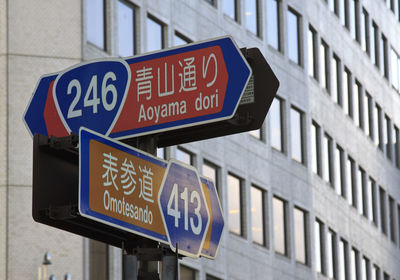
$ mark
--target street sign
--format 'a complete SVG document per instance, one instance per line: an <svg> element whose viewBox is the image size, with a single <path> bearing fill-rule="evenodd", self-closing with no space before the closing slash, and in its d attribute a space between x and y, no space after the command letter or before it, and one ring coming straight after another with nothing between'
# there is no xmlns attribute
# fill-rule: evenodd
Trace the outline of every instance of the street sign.
<svg viewBox="0 0 400 280"><path fill-rule="evenodd" d="M162 214L164 225L167 230L168 240L174 252L178 245L178 250L184 250L193 257L197 257L201 252L203 244L209 225L209 213L202 186L199 176L196 169L178 162L179 161L170 161L164 179L159 196L159 203Z"/></svg>
<svg viewBox="0 0 400 280"><path fill-rule="evenodd" d="M43 135L60 137L69 135L71 132L78 133L80 127L83 126L116 139L125 139L147 134L151 134L226 120L233 117L252 72L245 58L230 37L221 38L125 59L105 59L79 64L59 73L43 76L39 81L24 116L24 120L31 134L39 133Z"/></svg>
<svg viewBox="0 0 400 280"><path fill-rule="evenodd" d="M201 255L210 258L215 259L224 224L223 217L218 197L213 182L205 177L199 175L195 168L173 160L168 162L86 129L80 128L79 167L79 212L81 216L107 225L167 244L174 250L178 249L179 254L196 258Z"/></svg>

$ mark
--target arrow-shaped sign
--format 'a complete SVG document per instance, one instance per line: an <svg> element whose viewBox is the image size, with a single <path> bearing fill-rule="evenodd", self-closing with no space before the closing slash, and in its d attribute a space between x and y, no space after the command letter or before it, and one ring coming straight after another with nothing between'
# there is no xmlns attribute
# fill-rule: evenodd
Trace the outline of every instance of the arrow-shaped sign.
<svg viewBox="0 0 400 280"><path fill-rule="evenodd" d="M168 162L116 141L89 130L81 128L80 133L80 147L79 151L80 161L79 212L84 217L170 245L174 251L178 248L179 253L186 256L197 257L201 255L212 259L216 257L224 225L224 221L220 204L213 182L209 179L199 175L195 168L174 160Z"/></svg>
<svg viewBox="0 0 400 280"><path fill-rule="evenodd" d="M24 120L31 134L39 133L43 135L60 137L79 132L79 128L83 126L116 139L124 139L142 135L214 122L232 118L236 110L252 71L247 62L231 37L223 37L218 39L202 42L126 59L105 59L79 64L59 73L43 76L38 83L25 113Z"/></svg>

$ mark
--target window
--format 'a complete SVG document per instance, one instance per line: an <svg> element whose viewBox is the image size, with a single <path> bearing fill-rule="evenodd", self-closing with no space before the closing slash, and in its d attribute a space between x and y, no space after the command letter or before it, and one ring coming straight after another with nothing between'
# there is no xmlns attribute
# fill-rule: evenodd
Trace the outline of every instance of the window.
<svg viewBox="0 0 400 280"><path fill-rule="evenodd" d="M300 31L301 31L300 24L300 16L293 10L289 8L288 11L287 15L288 35L288 55L289 59L298 64L301 65L300 50L300 38L301 40Z"/></svg>
<svg viewBox="0 0 400 280"><path fill-rule="evenodd" d="M275 252L286 256L288 255L287 244L287 229L286 214L287 202L277 197L273 197L273 210L274 232L274 244Z"/></svg>
<svg viewBox="0 0 400 280"><path fill-rule="evenodd" d="M212 276L208 274L206 276L206 280L221 280L221 279L214 276Z"/></svg>
<svg viewBox="0 0 400 280"><path fill-rule="evenodd" d="M330 10L337 15L339 15L338 7L339 5L338 0L328 0L328 5Z"/></svg>
<svg viewBox="0 0 400 280"><path fill-rule="evenodd" d="M166 159L166 148L157 148L157 157L164 159Z"/></svg>
<svg viewBox="0 0 400 280"><path fill-rule="evenodd" d="M364 256L362 259L361 270L361 280L366 280L370 279L370 275L369 270L370 262L368 258Z"/></svg>
<svg viewBox="0 0 400 280"><path fill-rule="evenodd" d="M215 165L207 161L204 161L202 168L202 174L207 177L211 179L214 183L216 188L219 195L220 196L221 196L220 192L219 179L219 171L218 173L219 168Z"/></svg>
<svg viewBox="0 0 400 280"><path fill-rule="evenodd" d="M350 279L355 280L359 279L358 276L359 268L358 257L359 253L358 250L353 247L351 250L350 255Z"/></svg>
<svg viewBox="0 0 400 280"><path fill-rule="evenodd" d="M368 179L368 183L367 187L368 191L368 216L369 220L374 222L375 225L377 225L377 205L376 201L377 197L377 194L375 182L373 178L369 177Z"/></svg>
<svg viewBox="0 0 400 280"><path fill-rule="evenodd" d="M394 160L396 167L400 168L400 137L399 128L394 125L393 128L392 136L394 156Z"/></svg>
<svg viewBox="0 0 400 280"><path fill-rule="evenodd" d="M341 197L346 197L346 191L345 184L343 184L344 172L343 164L344 160L344 154L343 150L340 145L336 145L335 154L335 168L334 172L335 178L335 189L337 194L343 196Z"/></svg>
<svg viewBox="0 0 400 280"><path fill-rule="evenodd" d="M372 20L371 35L371 46L370 44L371 50L371 59L374 65L379 68L379 46L378 39L379 37L378 28L377 24L373 21Z"/></svg>
<svg viewBox="0 0 400 280"><path fill-rule="evenodd" d="M347 272L348 268L347 263L347 254L348 246L347 241L343 240L345 239L341 239L339 240L338 253L338 271L339 279L344 280L346 279Z"/></svg>
<svg viewBox="0 0 400 280"><path fill-rule="evenodd" d="M260 35L259 28L259 23L258 16L259 18L258 9L258 0L245 0L245 17L246 25L247 29L253 33L258 36Z"/></svg>
<svg viewBox="0 0 400 280"><path fill-rule="evenodd" d="M354 182L354 160L349 156L347 159L346 166L347 172L346 176L347 194L348 203L356 208L357 207L356 203L356 198Z"/></svg>
<svg viewBox="0 0 400 280"><path fill-rule="evenodd" d="M399 92L400 88L400 58L396 51L392 48L391 49L391 77L392 85L395 90Z"/></svg>
<svg viewBox="0 0 400 280"><path fill-rule="evenodd" d="M107 244L97 241L89 239L89 280L108 280L108 248Z"/></svg>
<svg viewBox="0 0 400 280"><path fill-rule="evenodd" d="M132 56L136 53L135 46L135 11L134 7L122 1L118 1L118 7L117 5L118 11L118 55L122 57Z"/></svg>
<svg viewBox="0 0 400 280"><path fill-rule="evenodd" d="M364 216L367 217L367 211L366 204L367 198L366 200L365 181L365 171L360 167L359 166L357 173L357 204L359 213Z"/></svg>
<svg viewBox="0 0 400 280"><path fill-rule="evenodd" d="M381 187L379 187L380 208L381 225L381 229L383 234L387 235L387 215L386 198L386 194L385 190Z"/></svg>
<svg viewBox="0 0 400 280"><path fill-rule="evenodd" d="M267 0L267 36L269 45L280 51L281 50L280 39L280 20L279 22L280 16L280 10L279 6L280 2L279 0Z"/></svg>
<svg viewBox="0 0 400 280"><path fill-rule="evenodd" d="M318 68L317 67L317 35L315 30L310 24L308 32L308 70L309 76L314 77L312 78L317 79Z"/></svg>
<svg viewBox="0 0 400 280"><path fill-rule="evenodd" d="M341 85L339 77L340 73L340 59L334 53L331 66L331 75L332 79L331 88L332 97L334 102L340 105L342 104L342 99L340 95L340 87Z"/></svg>
<svg viewBox="0 0 400 280"><path fill-rule="evenodd" d="M303 134L303 114L297 109L293 107L292 107L290 112L291 124L291 141L292 159L293 159L301 163L304 163L304 159Z"/></svg>
<svg viewBox="0 0 400 280"><path fill-rule="evenodd" d="M359 41L359 38L357 36L358 28L358 21L357 4L357 0L350 0L349 2L350 7L349 8L349 15L351 19L350 22L350 32L352 36L352 38L358 41Z"/></svg>
<svg viewBox="0 0 400 280"><path fill-rule="evenodd" d="M390 118L385 114L384 120L383 131L383 144L385 148L386 155L389 160L392 160L392 145L391 141L392 139L391 132L392 134L391 122Z"/></svg>
<svg viewBox="0 0 400 280"><path fill-rule="evenodd" d="M283 113L283 101L279 98L275 97L272 103L269 111L270 123L271 146L276 149L283 152L284 151L283 142L284 144L283 137L283 124L282 119L284 114Z"/></svg>
<svg viewBox="0 0 400 280"><path fill-rule="evenodd" d="M194 163L194 155L191 153L187 151L182 148L178 147L176 151L176 159L189 165L193 165Z"/></svg>
<svg viewBox="0 0 400 280"><path fill-rule="evenodd" d="M192 41L188 39L182 35L178 33L175 33L174 36L173 40L174 42L174 46L178 46L187 44L191 42Z"/></svg>
<svg viewBox="0 0 400 280"><path fill-rule="evenodd" d="M321 154L319 132L320 134L320 128L318 124L313 121L311 127L310 138L311 136L311 151L312 155L311 162L313 172L321 176L322 172L321 171Z"/></svg>
<svg viewBox="0 0 400 280"><path fill-rule="evenodd" d="M395 200L389 194L389 219L390 233L390 237L392 242L396 243L396 224L395 215L396 209Z"/></svg>
<svg viewBox="0 0 400 280"><path fill-rule="evenodd" d="M371 276L371 280L381 280L380 275L380 270L378 266L377 265L373 265L372 268Z"/></svg>
<svg viewBox="0 0 400 280"><path fill-rule="evenodd" d="M383 143L382 120L382 114L380 106L376 103L375 105L374 112L374 141L376 145L377 145L379 149L383 150Z"/></svg>
<svg viewBox="0 0 400 280"><path fill-rule="evenodd" d="M193 269L183 265L180 265L180 269L179 274L180 275L179 279L182 280L196 280L196 270Z"/></svg>
<svg viewBox="0 0 400 280"><path fill-rule="evenodd" d="M329 229L327 235L326 251L327 255L327 276L330 278L336 278L336 271L335 267L336 259L336 234L333 230Z"/></svg>
<svg viewBox="0 0 400 280"><path fill-rule="evenodd" d="M266 244L265 239L265 225L264 220L265 222L264 215L264 191L254 186L251 186L251 210L252 230L252 234L253 242L263 246Z"/></svg>
<svg viewBox="0 0 400 280"><path fill-rule="evenodd" d="M242 236L244 235L243 231L242 206L242 186L241 179L233 175L228 174L228 192L227 190L228 198L228 209L229 217L228 215L229 228L230 232Z"/></svg>
<svg viewBox="0 0 400 280"><path fill-rule="evenodd" d="M329 62L329 48L327 44L322 40L321 39L320 52L320 66L321 74L320 76L321 86L328 91L329 91L329 73L328 69L329 65L328 60Z"/></svg>
<svg viewBox="0 0 400 280"><path fill-rule="evenodd" d="M316 219L314 223L314 241L315 255L315 259L316 271L322 273L323 273L324 269L324 264L323 259L324 261L323 246L323 223L317 219Z"/></svg>
<svg viewBox="0 0 400 280"><path fill-rule="evenodd" d="M360 34L361 46L362 50L368 54L368 56L370 52L370 48L369 25L369 15L367 11L363 8L361 16L361 18L360 25L361 23L360 30Z"/></svg>
<svg viewBox="0 0 400 280"><path fill-rule="evenodd" d="M390 275L385 272L383 274L383 277L384 275L383 280L390 280Z"/></svg>
<svg viewBox="0 0 400 280"><path fill-rule="evenodd" d="M351 78L351 74L349 70L345 67L344 68L342 82L342 101L343 101L342 105L345 113L350 116L350 92Z"/></svg>
<svg viewBox="0 0 400 280"><path fill-rule="evenodd" d="M305 211L300 209L300 208L295 207L294 210L294 231L295 251L295 255L296 261L301 263L303 264L307 264L307 237L306 239L307 233L307 223L306 219L307 215Z"/></svg>
<svg viewBox="0 0 400 280"><path fill-rule="evenodd" d="M225 14L236 21L238 20L237 9L237 1L235 0L223 0L223 10L224 14Z"/></svg>
<svg viewBox="0 0 400 280"><path fill-rule="evenodd" d="M362 104L360 103L362 96L362 87L360 83L356 80L355 81L353 87L353 116L356 127L357 126L361 128L363 127L362 122L362 114L361 116L362 108L361 110Z"/></svg>
<svg viewBox="0 0 400 280"><path fill-rule="evenodd" d="M262 130L261 128L259 129L248 131L248 134L257 139L262 140Z"/></svg>
<svg viewBox="0 0 400 280"><path fill-rule="evenodd" d="M149 16L146 23L147 25L147 46L146 51L149 52L159 50L164 48L164 30L163 25L155 19L153 17Z"/></svg>
<svg viewBox="0 0 400 280"><path fill-rule="evenodd" d="M380 58L379 58L381 65L380 70L381 68L381 73L384 77L388 79L389 78L388 59L388 45L386 37L382 34L381 36L380 43Z"/></svg>
<svg viewBox="0 0 400 280"><path fill-rule="evenodd" d="M323 174L325 181L333 185L333 162L332 143L332 139L329 135L325 133L323 138L322 149L322 157L324 161L323 168L324 171Z"/></svg>
<svg viewBox="0 0 400 280"><path fill-rule="evenodd" d="M372 130L373 122L372 124L373 119L372 112L372 98L371 96L367 91L364 96L364 107L363 105L364 113L364 118L363 116L364 122L364 128L366 135L370 137L372 140Z"/></svg>
<svg viewBox="0 0 400 280"><path fill-rule="evenodd" d="M86 12L86 33L87 41L104 50L106 49L106 35L105 37L106 29L106 22L105 17L106 13L105 10L105 1L93 0L85 0L86 6L85 8Z"/></svg>

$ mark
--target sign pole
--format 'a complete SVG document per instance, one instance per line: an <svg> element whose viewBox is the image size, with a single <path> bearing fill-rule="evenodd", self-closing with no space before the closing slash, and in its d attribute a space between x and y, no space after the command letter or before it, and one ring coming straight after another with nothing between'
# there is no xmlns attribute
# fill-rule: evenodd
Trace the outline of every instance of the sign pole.
<svg viewBox="0 0 400 280"><path fill-rule="evenodd" d="M149 242L145 242L145 247L135 250L133 247L126 250L123 255L123 280L143 280L160 279L158 271L159 269L159 260L162 264L162 280L176 280L178 273L178 266L177 255L169 253L165 253L165 250L170 250L159 246L158 242L151 241ZM151 136L143 136L136 139L135 143L129 143L131 146L148 153L156 156L157 152L157 137Z"/></svg>

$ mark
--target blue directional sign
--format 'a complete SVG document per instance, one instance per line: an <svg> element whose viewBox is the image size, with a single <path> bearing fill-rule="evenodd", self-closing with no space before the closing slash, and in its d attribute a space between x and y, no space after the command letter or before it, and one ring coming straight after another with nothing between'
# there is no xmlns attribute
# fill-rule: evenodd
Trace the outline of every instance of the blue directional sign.
<svg viewBox="0 0 400 280"><path fill-rule="evenodd" d="M43 76L39 81L24 116L24 120L31 134L39 133L48 136L68 136L71 132L79 133L79 127L85 127L116 139L124 139L142 135L182 128L230 119L234 116L246 86L253 71L230 36L224 37L134 57L97 60L76 65L58 73Z"/></svg>
<svg viewBox="0 0 400 280"><path fill-rule="evenodd" d="M159 198L159 203L168 238L171 248L175 251L183 252L187 255L196 258L200 255L209 225L210 219L210 215L200 179L196 169L173 160L170 161L160 191Z"/></svg>

